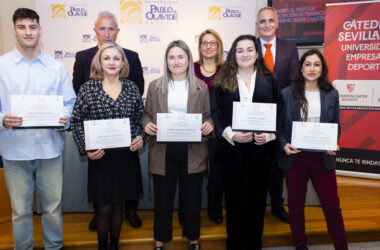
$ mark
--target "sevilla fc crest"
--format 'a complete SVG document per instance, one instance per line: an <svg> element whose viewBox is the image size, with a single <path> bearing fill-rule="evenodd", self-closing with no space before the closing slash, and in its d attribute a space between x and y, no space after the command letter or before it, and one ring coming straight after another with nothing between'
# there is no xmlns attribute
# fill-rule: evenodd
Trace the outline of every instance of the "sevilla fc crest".
<svg viewBox="0 0 380 250"><path fill-rule="evenodd" d="M353 92L355 88L355 84L351 83L349 84L347 84L347 89L349 93L352 93Z"/></svg>

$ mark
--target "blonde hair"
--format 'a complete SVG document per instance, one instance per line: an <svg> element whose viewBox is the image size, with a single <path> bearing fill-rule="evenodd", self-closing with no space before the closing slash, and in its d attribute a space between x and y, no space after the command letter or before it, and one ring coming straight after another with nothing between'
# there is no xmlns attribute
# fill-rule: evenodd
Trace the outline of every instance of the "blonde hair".
<svg viewBox="0 0 380 250"><path fill-rule="evenodd" d="M166 49L165 53L164 64L164 74L161 81L157 84L156 88L157 90L162 92L162 93L166 94L168 90L168 85L169 83L172 79L172 74L169 69L167 62L167 59L169 50L175 47L181 48L187 55L189 64L187 71L186 80L188 85L189 91L189 93L193 95L196 93L196 89L201 87L200 86L197 80L196 82L196 77L194 71L193 62L193 58L190 49L186 43L181 40L175 40L170 43Z"/></svg>
<svg viewBox="0 0 380 250"><path fill-rule="evenodd" d="M207 34L211 34L212 35L216 38L218 47L216 56L215 57L215 62L217 66L221 66L224 62L224 51L223 44L222 40L220 36L215 30L211 29L207 29L201 33L199 37L198 48L199 59L196 63L203 65L203 56L201 52L202 41L203 37Z"/></svg>
<svg viewBox="0 0 380 250"><path fill-rule="evenodd" d="M101 56L103 52L107 49L112 48L116 48L119 52L121 54L123 66L119 74L119 79L127 78L129 74L129 64L122 48L118 45L114 43L105 43L99 48L92 61L90 71L90 78L99 79L103 79L104 75L101 64Z"/></svg>

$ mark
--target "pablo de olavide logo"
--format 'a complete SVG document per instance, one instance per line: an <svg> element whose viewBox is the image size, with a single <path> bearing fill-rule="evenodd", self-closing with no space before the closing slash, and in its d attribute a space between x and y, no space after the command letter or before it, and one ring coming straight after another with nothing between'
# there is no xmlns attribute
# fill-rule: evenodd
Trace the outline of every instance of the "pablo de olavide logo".
<svg viewBox="0 0 380 250"><path fill-rule="evenodd" d="M97 42L97 38L96 35L88 34L82 34L82 39L83 43L86 43Z"/></svg>
<svg viewBox="0 0 380 250"><path fill-rule="evenodd" d="M177 9L178 1L174 0L148 0L143 3L147 5L144 7L144 11L145 15L144 16L147 23L166 23L164 24L173 23L177 23L178 21L178 13Z"/></svg>
<svg viewBox="0 0 380 250"><path fill-rule="evenodd" d="M144 76L145 75L156 74L160 74L161 72L159 68L158 67L144 66L142 67L143 71Z"/></svg>
<svg viewBox="0 0 380 250"><path fill-rule="evenodd" d="M157 36L150 35L146 34L141 34L140 33L139 38L140 43L147 43L156 42L160 42L160 38Z"/></svg>
<svg viewBox="0 0 380 250"><path fill-rule="evenodd" d="M120 22L123 23L136 23L141 24L143 20L142 17L142 2L140 1L125 1L121 0L120 3Z"/></svg>
<svg viewBox="0 0 380 250"><path fill-rule="evenodd" d="M57 59L62 60L68 58L75 58L76 53L71 51L57 50L55 50L54 53L54 58Z"/></svg>
<svg viewBox="0 0 380 250"><path fill-rule="evenodd" d="M87 5L83 5L65 4L51 4L52 16L52 18L60 18L65 19L63 18L83 17L88 17L88 14Z"/></svg>
<svg viewBox="0 0 380 250"><path fill-rule="evenodd" d="M238 7L225 7L223 10L223 19L241 19L242 15L242 9Z"/></svg>
<svg viewBox="0 0 380 250"><path fill-rule="evenodd" d="M52 16L52 18L66 18L65 4L51 4Z"/></svg>
<svg viewBox="0 0 380 250"><path fill-rule="evenodd" d="M221 20L221 6L209 6L208 8L209 12L208 10L209 15L208 20Z"/></svg>
<svg viewBox="0 0 380 250"><path fill-rule="evenodd" d="M228 20L241 19L242 17L242 8L240 7L219 6L218 6L210 6L209 5L208 10L209 15L208 20Z"/></svg>

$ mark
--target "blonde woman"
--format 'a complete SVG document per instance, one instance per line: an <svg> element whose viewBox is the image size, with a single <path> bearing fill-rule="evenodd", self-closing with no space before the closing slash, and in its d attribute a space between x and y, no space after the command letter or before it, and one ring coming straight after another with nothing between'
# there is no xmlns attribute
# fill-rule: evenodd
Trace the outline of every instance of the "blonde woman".
<svg viewBox="0 0 380 250"><path fill-rule="evenodd" d="M118 242L122 220L122 204L127 200L137 200L138 194L142 187L139 180L138 155L137 150L143 146L143 132L141 124L143 112L143 103L137 85L133 82L127 79L129 68L128 62L122 50L118 45L111 43L106 43L97 52L92 62L90 80L81 86L75 105L71 122L71 126L75 140L82 155L87 154L89 159L88 168L88 202L96 205L95 213L98 236L99 249L118 249ZM130 148L86 151L84 134L83 121L105 119L116 119L118 118L129 118L130 122L132 142ZM108 247L108 237L111 241Z"/></svg>
<svg viewBox="0 0 380 250"><path fill-rule="evenodd" d="M200 220L201 194L203 175L206 168L207 154L206 136L213 132L213 124L210 114L209 94L206 85L195 77L192 57L189 47L182 41L178 40L170 43L165 51L164 76L150 83L147 95L143 121L144 132L148 135L149 151L149 172L153 175L154 187L154 204L155 208L154 227L154 238L156 242L156 250L164 249L165 242L172 240L172 222L173 206L176 187L178 182L181 195L180 202L183 206L183 235L190 240L190 249L195 250L201 249L198 241L200 234ZM201 143L174 142L168 143L157 142L156 137L158 131L157 122L157 113L202 113L202 124L201 131L203 138Z"/></svg>

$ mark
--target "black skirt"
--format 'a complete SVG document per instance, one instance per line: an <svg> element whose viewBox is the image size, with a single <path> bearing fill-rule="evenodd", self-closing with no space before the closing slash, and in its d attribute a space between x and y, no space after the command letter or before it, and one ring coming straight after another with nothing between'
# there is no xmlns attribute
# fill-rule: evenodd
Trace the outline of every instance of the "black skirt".
<svg viewBox="0 0 380 250"><path fill-rule="evenodd" d="M126 200L137 200L141 196L143 192L141 170L140 164L138 156L138 152L132 152L128 149L124 149L106 150L105 155L99 160L89 160L88 167L88 202L101 206L107 204L113 204L122 203Z"/></svg>

